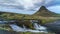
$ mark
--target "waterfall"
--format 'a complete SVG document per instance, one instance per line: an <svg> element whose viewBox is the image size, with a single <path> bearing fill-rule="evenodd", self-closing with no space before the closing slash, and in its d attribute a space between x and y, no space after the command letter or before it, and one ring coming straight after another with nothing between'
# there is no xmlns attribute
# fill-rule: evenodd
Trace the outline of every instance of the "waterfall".
<svg viewBox="0 0 60 34"><path fill-rule="evenodd" d="M27 29L23 24L23 28L26 30Z"/></svg>
<svg viewBox="0 0 60 34"><path fill-rule="evenodd" d="M41 26L36 23L34 23L34 28L36 29L41 28L39 27Z"/></svg>
<svg viewBox="0 0 60 34"><path fill-rule="evenodd" d="M15 24L12 24L10 25L13 30L17 32L25 32L24 28L25 30L25 28L20 27Z"/></svg>
<svg viewBox="0 0 60 34"><path fill-rule="evenodd" d="M46 32L46 27L42 26L37 23L38 21L33 20L33 21L30 22L34 25L35 30L30 29L26 28L23 24L23 27L21 27L16 24L10 24L10 28L11 27L13 31L20 32L45 32L46 34L47 30ZM12 21L0 21L0 23L5 24L9 22L14 22Z"/></svg>
<svg viewBox="0 0 60 34"><path fill-rule="evenodd" d="M34 26L35 29L41 32L47 32L47 28L43 26L42 27L39 23L38 25L39 21L37 20L30 20L30 21Z"/></svg>
<svg viewBox="0 0 60 34"><path fill-rule="evenodd" d="M9 21L0 21L0 24L4 24L8 22Z"/></svg>
<svg viewBox="0 0 60 34"><path fill-rule="evenodd" d="M37 30L41 30L39 31L44 30L44 32L47 28L43 26L42 27L39 23L38 25L39 21L37 20L30 20L30 22L35 26L33 27Z"/></svg>
<svg viewBox="0 0 60 34"><path fill-rule="evenodd" d="M36 30L45 31L46 31L47 28L36 23L34 23L34 27Z"/></svg>
<svg viewBox="0 0 60 34"><path fill-rule="evenodd" d="M20 32L33 32L37 33L38 32L42 32L46 33L48 32L43 30L44 28L41 26L38 27L35 23L36 27L36 30L28 29L23 25L23 28L16 25L16 24L12 24L10 25L13 30L13 31ZM40 30L41 28L42 30ZM38 31L38 29L39 29L39 30Z"/></svg>

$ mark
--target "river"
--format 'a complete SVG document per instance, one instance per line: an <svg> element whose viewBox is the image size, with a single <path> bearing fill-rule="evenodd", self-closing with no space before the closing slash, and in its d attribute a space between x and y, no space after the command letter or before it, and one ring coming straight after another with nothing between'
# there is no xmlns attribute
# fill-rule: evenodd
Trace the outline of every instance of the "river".
<svg viewBox="0 0 60 34"><path fill-rule="evenodd" d="M50 23L45 24L45 28L46 26L48 31L49 30L51 32L55 32L56 34L60 34L60 20L55 21Z"/></svg>
<svg viewBox="0 0 60 34"><path fill-rule="evenodd" d="M23 28L19 26L18 26L15 24L10 24L10 25L13 30L13 31L20 32L43 32L48 33L48 31L58 33L60 32L60 20L55 21L50 23L45 24L45 26L42 26L36 23L34 23L34 27L36 30L29 29L25 28L25 25ZM4 24L8 21L0 21L1 24L5 23ZM1 32L0 33L2 33L2 31L0 29ZM4 23L1 23L2 22ZM4 31L3 30L3 32L4 32ZM8 33L9 33L9 32L8 31Z"/></svg>
<svg viewBox="0 0 60 34"><path fill-rule="evenodd" d="M34 25L35 30L29 29L27 29L24 25L23 28L19 26L16 24L9 24L9 26L14 30L12 31L21 32L36 32L34 33L39 32L43 32L47 33L46 27L42 26L37 23L33 22L32 24ZM7 21L0 21L0 24L7 24L9 22Z"/></svg>
<svg viewBox="0 0 60 34"><path fill-rule="evenodd" d="M8 31L4 30L0 30L0 34L18 34L20 33Z"/></svg>

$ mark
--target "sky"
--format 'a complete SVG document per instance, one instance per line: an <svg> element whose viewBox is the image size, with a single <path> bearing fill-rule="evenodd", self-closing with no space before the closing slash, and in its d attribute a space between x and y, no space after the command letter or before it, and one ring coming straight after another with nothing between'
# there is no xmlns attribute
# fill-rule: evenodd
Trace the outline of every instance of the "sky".
<svg viewBox="0 0 60 34"><path fill-rule="evenodd" d="M60 13L60 0L0 0L0 11L5 12L17 13L22 14L33 14L37 12L40 8L42 6L44 6L49 10L56 13Z"/></svg>

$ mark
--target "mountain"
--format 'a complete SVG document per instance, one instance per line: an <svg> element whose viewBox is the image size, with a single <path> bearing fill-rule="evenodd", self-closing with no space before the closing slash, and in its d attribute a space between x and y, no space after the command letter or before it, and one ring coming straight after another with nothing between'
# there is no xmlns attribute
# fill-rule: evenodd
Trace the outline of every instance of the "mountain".
<svg viewBox="0 0 60 34"><path fill-rule="evenodd" d="M40 8L37 12L33 14L33 16L38 16L47 17L51 17L60 16L60 14L59 14L52 12L49 10L44 6L40 7ZM2 12L1 10L0 15L3 14L7 14L8 15L9 14L15 16L13 15L18 15L22 16L25 15L30 16L32 15L23 14L12 13L4 12Z"/></svg>
<svg viewBox="0 0 60 34"><path fill-rule="evenodd" d="M50 17L56 15L56 13L49 11L45 6L43 6L41 7L40 8L35 14L32 15L44 16L45 17Z"/></svg>
<svg viewBox="0 0 60 34"><path fill-rule="evenodd" d="M53 16L56 16L57 14L48 10L49 9L45 9L47 8L43 6L34 14L32 15L20 14L14 13L2 12L1 10L0 15L0 20L8 20L6 21L13 20L17 20L17 22L15 22L21 26L23 26L23 24L27 27L33 29L34 29L32 25L29 21L28 19L30 19L33 20L31 19L35 20L33 19L37 20L35 19L42 21L38 23L41 24L43 24L51 22L55 20L55 17L52 18L54 19L49 19ZM25 20L22 19L27 19L27 21ZM22 21L23 22L20 21L21 19ZM47 18L48 16L48 20Z"/></svg>

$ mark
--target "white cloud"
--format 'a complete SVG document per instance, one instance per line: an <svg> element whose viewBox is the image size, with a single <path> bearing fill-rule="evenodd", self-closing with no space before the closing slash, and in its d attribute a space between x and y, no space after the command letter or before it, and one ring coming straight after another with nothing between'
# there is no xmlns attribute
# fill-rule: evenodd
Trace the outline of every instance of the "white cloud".
<svg viewBox="0 0 60 34"><path fill-rule="evenodd" d="M0 4L9 5L20 6L20 5L24 6L25 10L27 10L33 8L33 10L36 6L34 5L39 3L40 4L42 4L44 0L1 0L0 3ZM40 5L40 6L41 6L42 5Z"/></svg>
<svg viewBox="0 0 60 34"><path fill-rule="evenodd" d="M48 10L58 13L60 13L60 5L55 5L57 6L51 6L47 8Z"/></svg>
<svg viewBox="0 0 60 34"><path fill-rule="evenodd" d="M21 7L24 7L24 11L26 11L30 13L29 11L32 9L33 10L36 10L32 12L36 12L40 8L40 6L42 6L42 5L46 5L51 2L52 0L0 0L0 6L2 6L3 5L5 7L5 9L7 9L7 10L4 11L9 11L9 12L13 12L13 9L14 9L16 10L20 8L21 11ZM2 7L0 8L0 11ZM8 7L10 8L8 9ZM23 10L22 10L23 11ZM20 12L19 12L20 13ZM23 13L23 12L22 12Z"/></svg>
<svg viewBox="0 0 60 34"><path fill-rule="evenodd" d="M44 6L45 5L46 5L54 1L55 0L45 0Z"/></svg>
<svg viewBox="0 0 60 34"><path fill-rule="evenodd" d="M35 4L40 4L39 8L41 5L47 5L53 1L54 0L0 0L0 4L8 5L19 6L21 5L24 6L25 10L28 9L26 10L33 8L33 10L36 6ZM37 7L38 7L39 6L37 6Z"/></svg>
<svg viewBox="0 0 60 34"><path fill-rule="evenodd" d="M39 4L37 3L42 4L43 2L43 0L18 0L17 2L24 6L25 10L28 10L32 8L34 9L36 7L35 4ZM41 5L40 4L40 6L41 6Z"/></svg>

